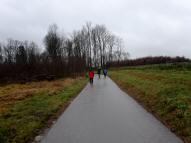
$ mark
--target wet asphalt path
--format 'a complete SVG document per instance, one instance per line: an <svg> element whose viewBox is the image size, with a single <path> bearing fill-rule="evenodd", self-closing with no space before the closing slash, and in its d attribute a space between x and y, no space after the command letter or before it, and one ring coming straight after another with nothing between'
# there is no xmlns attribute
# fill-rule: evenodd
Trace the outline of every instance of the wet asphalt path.
<svg viewBox="0 0 191 143"><path fill-rule="evenodd" d="M119 89L117 85L109 78L105 79L103 77L99 80L95 77L94 85L92 86L88 84L75 100L71 104L67 109L61 116L45 136L41 143L182 143L182 141L172 133L160 122L154 117L144 109L133 99L125 93Z"/></svg>

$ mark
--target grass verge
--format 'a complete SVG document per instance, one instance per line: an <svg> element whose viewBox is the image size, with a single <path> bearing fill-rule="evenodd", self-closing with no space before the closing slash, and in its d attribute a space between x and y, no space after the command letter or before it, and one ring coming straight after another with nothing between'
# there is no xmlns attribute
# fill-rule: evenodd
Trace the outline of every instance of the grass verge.
<svg viewBox="0 0 191 143"><path fill-rule="evenodd" d="M126 91L134 98L144 106L144 107L155 115L173 131L184 139L184 142L191 143L191 70L165 70L145 68L135 69L137 68L131 69L112 70L110 73L110 77L121 87Z"/></svg>
<svg viewBox="0 0 191 143"><path fill-rule="evenodd" d="M50 82L29 83L28 85L23 85L17 84L0 87L0 93L1 93L0 97L1 107L4 110L0 110L0 143L15 143L17 142L22 143L27 142L33 139L35 135L36 135L48 124L48 120L54 116L58 115L58 112L68 105L71 100L80 92L87 82L87 79L83 78L70 79L59 80Z"/></svg>

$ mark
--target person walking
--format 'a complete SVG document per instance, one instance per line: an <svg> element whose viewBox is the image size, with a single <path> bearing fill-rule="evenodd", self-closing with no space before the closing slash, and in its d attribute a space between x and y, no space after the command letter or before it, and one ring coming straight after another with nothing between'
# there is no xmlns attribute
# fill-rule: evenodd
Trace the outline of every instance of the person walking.
<svg viewBox="0 0 191 143"><path fill-rule="evenodd" d="M92 68L90 68L89 74L90 84L93 84L94 72Z"/></svg>
<svg viewBox="0 0 191 143"><path fill-rule="evenodd" d="M101 67L98 67L98 70L97 73L100 80L101 68Z"/></svg>
<svg viewBox="0 0 191 143"><path fill-rule="evenodd" d="M106 79L107 73L108 72L106 68L104 68L103 71L104 76Z"/></svg>

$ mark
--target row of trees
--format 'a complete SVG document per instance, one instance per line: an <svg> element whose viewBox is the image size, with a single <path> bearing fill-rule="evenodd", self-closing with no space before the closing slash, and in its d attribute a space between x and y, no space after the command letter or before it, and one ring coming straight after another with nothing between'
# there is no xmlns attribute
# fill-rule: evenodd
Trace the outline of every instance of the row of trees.
<svg viewBox="0 0 191 143"><path fill-rule="evenodd" d="M112 61L107 63L107 66L110 67L116 67L131 66L147 65L152 64L158 64L173 63L186 62L190 62L190 59L188 59L184 57L177 57L179 56L175 57L161 56L157 56L159 57L146 57L135 59L130 59L119 61Z"/></svg>
<svg viewBox="0 0 191 143"><path fill-rule="evenodd" d="M38 78L44 78L51 75L58 77L71 75L84 72L88 68L91 66L96 67L101 66L105 66L107 62L118 61L126 59L129 55L122 50L124 45L122 39L113 34L103 25L98 25L92 26L91 23L87 23L82 29L78 31L74 31L71 35L67 36L59 32L57 25L54 24L50 26L46 35L44 39L45 48L42 52L42 48L40 48L33 42L21 41L9 39L5 44L0 44L0 79L6 81L11 79L14 80L28 80Z"/></svg>
<svg viewBox="0 0 191 143"><path fill-rule="evenodd" d="M42 56L41 56L37 45L33 42L24 41L24 42L16 40L9 39L6 44L7 45L0 44L0 77L1 81L12 79L15 80L15 79L24 78L29 75L34 75L34 74L39 72L40 71L39 69L40 65L38 64L41 59L42 61Z"/></svg>

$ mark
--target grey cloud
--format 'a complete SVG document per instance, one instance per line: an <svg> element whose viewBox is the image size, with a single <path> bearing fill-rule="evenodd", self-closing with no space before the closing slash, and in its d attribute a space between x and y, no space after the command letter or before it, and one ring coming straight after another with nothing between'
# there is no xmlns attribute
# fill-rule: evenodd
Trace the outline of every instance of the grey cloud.
<svg viewBox="0 0 191 143"><path fill-rule="evenodd" d="M85 22L90 21L94 24L105 24L111 31L124 39L126 50L130 53L132 58L139 57L156 55L185 56L191 58L191 39L190 41L191 33L191 0L185 0L182 1L178 0L132 0L68 0L13 0L1 0L0 5L0 41L4 41L8 38L12 38L20 40L33 40L41 46L43 45L42 41L49 25L56 22L60 29L63 28L66 33L70 33L76 29L80 29Z"/></svg>

